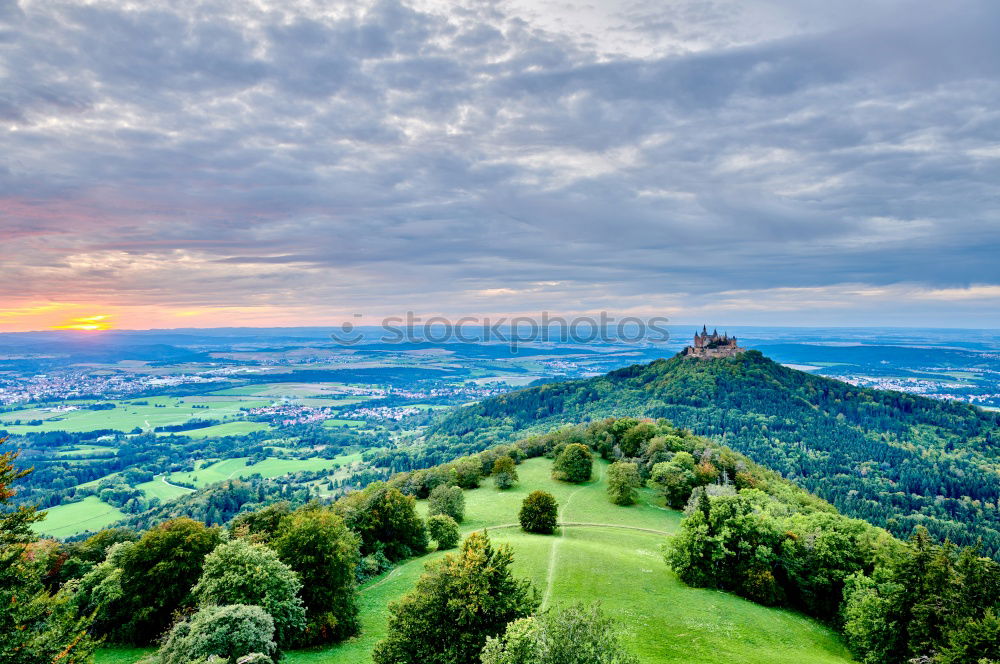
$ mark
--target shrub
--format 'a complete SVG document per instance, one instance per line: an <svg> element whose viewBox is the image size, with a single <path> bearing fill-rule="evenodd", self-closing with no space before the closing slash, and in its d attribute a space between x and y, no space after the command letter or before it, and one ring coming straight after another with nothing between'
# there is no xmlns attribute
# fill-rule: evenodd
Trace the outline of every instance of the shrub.
<svg viewBox="0 0 1000 664"><path fill-rule="evenodd" d="M591 478L592 472L593 456L588 446L578 443L567 444L554 462L552 476L555 479L574 483L587 482Z"/></svg>
<svg viewBox="0 0 1000 664"><path fill-rule="evenodd" d="M441 550L453 548L457 545L460 539L460 534L458 524L450 516L443 514L432 515L428 520L428 529L430 537L438 543L438 549Z"/></svg>
<svg viewBox="0 0 1000 664"><path fill-rule="evenodd" d="M237 659L236 664L271 664L273 660L263 653L255 652Z"/></svg>
<svg viewBox="0 0 1000 664"><path fill-rule="evenodd" d="M428 515L443 514L449 516L457 523L461 523L464 519L465 499L463 490L457 486L441 485L432 490L429 496Z"/></svg>
<svg viewBox="0 0 1000 664"><path fill-rule="evenodd" d="M274 621L260 606L236 605L204 607L191 617L176 624L169 633L157 656L160 664L184 664L214 656L233 661L256 653L265 658L267 662L273 663L278 661L278 649L273 639ZM255 657L258 663L262 657Z"/></svg>
<svg viewBox="0 0 1000 664"><path fill-rule="evenodd" d="M534 491L524 499L519 515L519 520L523 529L528 532L544 534L551 534L556 526L558 505L555 499L551 494L541 491Z"/></svg>
<svg viewBox="0 0 1000 664"><path fill-rule="evenodd" d="M357 567L355 574L356 582L360 584L385 572L392 568L393 564L384 554L382 550L378 550L375 553L362 557Z"/></svg>

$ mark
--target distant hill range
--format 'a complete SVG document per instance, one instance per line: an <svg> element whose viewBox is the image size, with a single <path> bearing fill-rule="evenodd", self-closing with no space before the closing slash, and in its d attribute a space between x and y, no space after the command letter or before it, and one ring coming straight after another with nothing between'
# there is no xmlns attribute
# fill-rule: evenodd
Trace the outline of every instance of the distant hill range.
<svg viewBox="0 0 1000 664"><path fill-rule="evenodd" d="M936 537L962 544L982 542L984 553L998 558L1000 550L1000 415L960 403L940 401L903 393L862 388L785 367L752 350L722 358L676 357L625 368L591 379L546 384L489 399L451 413L427 432L427 444L407 461L416 464L479 449L498 440L519 437L526 432L547 430L558 424L625 415L668 419L699 434L713 437L830 501L846 514L862 518L905 537L918 525L925 525Z"/></svg>

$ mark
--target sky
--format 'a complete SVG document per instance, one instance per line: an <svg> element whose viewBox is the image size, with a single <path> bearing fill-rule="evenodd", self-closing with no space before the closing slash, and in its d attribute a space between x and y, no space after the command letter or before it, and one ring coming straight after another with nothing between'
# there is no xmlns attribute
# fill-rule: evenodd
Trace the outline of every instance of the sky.
<svg viewBox="0 0 1000 664"><path fill-rule="evenodd" d="M715 324L1000 327L1000 2L980 1L825 0L501 1L282 1L64 2L57 0L0 0L0 332L71 326L134 328L324 325L350 320L369 323L407 311L444 316L597 312L666 316L676 321Z"/></svg>

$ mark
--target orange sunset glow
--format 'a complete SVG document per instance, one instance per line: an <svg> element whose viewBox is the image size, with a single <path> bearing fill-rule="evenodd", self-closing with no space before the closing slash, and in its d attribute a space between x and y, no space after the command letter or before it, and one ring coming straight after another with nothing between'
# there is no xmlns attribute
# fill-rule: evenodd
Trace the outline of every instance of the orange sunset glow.
<svg viewBox="0 0 1000 664"><path fill-rule="evenodd" d="M109 315L95 315L86 317L73 318L62 324L52 326L52 329L67 330L94 331L108 330L114 328Z"/></svg>

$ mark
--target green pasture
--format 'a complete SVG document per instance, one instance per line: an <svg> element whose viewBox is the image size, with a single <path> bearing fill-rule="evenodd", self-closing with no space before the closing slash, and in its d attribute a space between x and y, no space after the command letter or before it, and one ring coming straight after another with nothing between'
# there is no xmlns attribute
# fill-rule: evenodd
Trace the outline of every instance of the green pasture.
<svg viewBox="0 0 1000 664"><path fill-rule="evenodd" d="M135 488L142 490L147 497L152 498L159 498L163 503L191 492L193 490L168 483L167 479L162 476L158 476L153 480L135 485Z"/></svg>
<svg viewBox="0 0 1000 664"><path fill-rule="evenodd" d="M623 624L624 638L643 663L768 664L830 664L851 662L850 656L833 630L794 612L763 607L726 593L686 587L665 565L661 552L669 533L676 532L681 514L661 507L652 491L642 490L639 504L620 508L607 501L603 462L595 463L596 477L585 485L570 485L550 479L550 461L536 458L518 466L519 485L501 493L487 480L481 488L466 492L466 518L462 525L464 533L486 528L495 543L511 545L515 553L515 572L531 580L549 607L575 601L599 601L606 612ZM434 552L405 563L359 590L361 635L336 646L287 652L286 664L361 664L369 662L373 645L385 636L388 604L411 590L426 564L443 554ZM560 503L560 521L567 524L551 536L530 535L508 525L516 522L518 508L525 495L536 488L551 492ZM100 652L96 664L131 664L149 651L111 648ZM419 509L426 514L426 501L420 501Z"/></svg>
<svg viewBox="0 0 1000 664"><path fill-rule="evenodd" d="M46 518L32 526L35 532L46 536L60 538L68 537L86 531L97 531L127 516L116 508L103 502L95 496L89 496L81 501L57 506L46 510Z"/></svg>
<svg viewBox="0 0 1000 664"><path fill-rule="evenodd" d="M248 465L248 458L244 457L214 461L201 462L196 470L188 472L177 472L170 474L167 480L202 487L225 480L259 474L263 477L271 478L301 471L322 471L331 470L335 467L345 465L361 458L361 454L357 453L329 459L314 458L306 459L293 459L269 458L255 464Z"/></svg>

